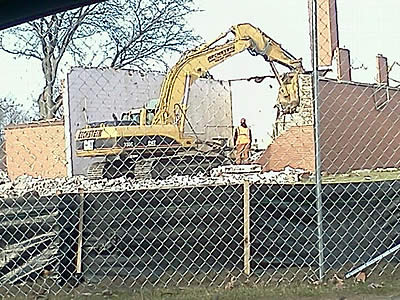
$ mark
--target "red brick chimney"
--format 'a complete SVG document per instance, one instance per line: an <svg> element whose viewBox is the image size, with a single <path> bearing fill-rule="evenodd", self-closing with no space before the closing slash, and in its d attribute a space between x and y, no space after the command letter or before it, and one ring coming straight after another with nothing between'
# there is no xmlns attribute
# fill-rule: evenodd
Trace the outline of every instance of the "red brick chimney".
<svg viewBox="0 0 400 300"><path fill-rule="evenodd" d="M351 74L350 55L350 51L347 49L342 48L338 48L336 49L337 69L337 79L343 81L351 81Z"/></svg>
<svg viewBox="0 0 400 300"><path fill-rule="evenodd" d="M335 49L340 46L339 45L338 24L337 19L337 9L336 0L317 0L317 11L318 47L318 66L331 66ZM310 33L312 32L311 23L312 18L311 14L312 2L313 1L309 0L309 13Z"/></svg>
<svg viewBox="0 0 400 300"><path fill-rule="evenodd" d="M377 64L377 82L380 84L384 84L388 85L389 83L388 69L387 58L383 56L381 55L383 54L378 54L376 58Z"/></svg>

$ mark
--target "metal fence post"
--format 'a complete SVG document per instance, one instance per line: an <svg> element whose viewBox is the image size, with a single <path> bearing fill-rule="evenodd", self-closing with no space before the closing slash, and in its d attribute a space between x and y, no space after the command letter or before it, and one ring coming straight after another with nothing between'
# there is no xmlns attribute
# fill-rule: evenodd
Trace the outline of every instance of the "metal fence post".
<svg viewBox="0 0 400 300"><path fill-rule="evenodd" d="M79 208L79 213L78 234L77 253L76 272L78 273L82 273L82 253L83 233L83 224L84 204L84 191L81 189L79 189L79 201L80 199Z"/></svg>
<svg viewBox="0 0 400 300"><path fill-rule="evenodd" d="M250 202L250 196L249 181L245 180L243 184L243 203L244 207L243 211L244 215L244 272L246 275L250 275L250 270L251 272L250 265Z"/></svg>
<svg viewBox="0 0 400 300"><path fill-rule="evenodd" d="M316 178L315 186L317 205L317 216L318 238L319 266L319 278L321 281L325 273L324 266L324 255L323 231L322 198L321 171L321 162L320 143L319 139L320 133L320 128L319 103L318 99L319 91L318 60L318 38L317 21L318 23L317 14L317 0L313 0L312 3L312 60L313 74L314 118L314 136L315 158L315 180Z"/></svg>

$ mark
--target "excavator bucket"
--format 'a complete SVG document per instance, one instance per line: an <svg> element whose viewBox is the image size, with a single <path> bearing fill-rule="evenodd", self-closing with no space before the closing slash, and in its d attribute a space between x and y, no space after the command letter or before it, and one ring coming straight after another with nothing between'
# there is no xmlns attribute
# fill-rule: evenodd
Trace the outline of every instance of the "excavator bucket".
<svg viewBox="0 0 400 300"><path fill-rule="evenodd" d="M296 72L289 72L281 75L281 85L279 89L278 97L277 101L277 105L281 113L285 114L289 114L294 113L299 105L300 101L299 92L299 83L298 85L299 74Z"/></svg>

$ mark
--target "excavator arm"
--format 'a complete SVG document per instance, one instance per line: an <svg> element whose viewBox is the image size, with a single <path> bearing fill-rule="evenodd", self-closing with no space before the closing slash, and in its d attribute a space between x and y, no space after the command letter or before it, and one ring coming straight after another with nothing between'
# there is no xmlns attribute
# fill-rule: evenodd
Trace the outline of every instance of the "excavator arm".
<svg viewBox="0 0 400 300"><path fill-rule="evenodd" d="M303 72L301 61L297 59L288 52L283 49L278 43L257 28L248 23L232 26L228 32L222 34L213 41L188 52L174 65L167 75L162 85L159 101L157 106L156 113L152 122L153 125L172 124L176 124L183 130L183 115L186 110L185 104L183 100L188 89L193 83L196 80L203 75L210 69L231 57L247 49L253 55L260 55L271 64L272 69L280 85L278 99L278 109L284 113L290 113L297 107L299 102L297 89L298 74ZM291 72L285 73L282 77L278 73L274 63L280 64L290 69ZM225 37L232 32L235 38L221 45L214 45Z"/></svg>

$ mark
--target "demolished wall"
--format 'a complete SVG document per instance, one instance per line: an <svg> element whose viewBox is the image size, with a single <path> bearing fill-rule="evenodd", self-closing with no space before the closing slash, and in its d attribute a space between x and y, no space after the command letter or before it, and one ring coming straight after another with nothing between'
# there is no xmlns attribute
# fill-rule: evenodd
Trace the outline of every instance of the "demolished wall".
<svg viewBox="0 0 400 300"><path fill-rule="evenodd" d="M263 171L275 171L282 170L288 166L295 168L303 169L314 173L314 139L313 126L293 126L276 138L273 142L267 149L258 161L263 167Z"/></svg>
<svg viewBox="0 0 400 300"><path fill-rule="evenodd" d="M257 162L263 166L263 171L282 170L287 166L302 169L309 171L314 171L314 149L313 126L313 113L312 78L312 74L304 74L299 76L299 86L300 104L296 113L286 115L282 115L278 117L275 123L274 134L274 139Z"/></svg>
<svg viewBox="0 0 400 300"><path fill-rule="evenodd" d="M122 113L132 108L138 108L151 99L155 99L159 97L161 85L165 75L160 73L152 73L142 74L137 71L87 68L73 68L67 78L67 82L66 129L68 152L67 156L70 162L69 175L75 175L86 174L87 167L92 163L102 159L77 157L75 153L76 149L74 138L76 131L91 122L111 121L113 112L119 117ZM196 136L203 140L209 140L213 137L224 137L231 140L233 131L232 122L232 109L231 88L229 82L209 79L198 79L192 86L189 93L187 117L190 124L186 124L185 131L187 135Z"/></svg>
<svg viewBox="0 0 400 300"><path fill-rule="evenodd" d="M333 79L321 78L319 82L320 122L320 142L322 166L322 171L331 174L348 172L352 170L398 167L400 160L400 153L398 149L400 142L400 121L398 117L400 113L400 88L396 88L385 85L350 82L341 82ZM280 170L287 166L294 168L302 168L310 171L314 171L314 146L312 102L310 92L310 98L306 97L306 102L300 107L299 112L289 116L282 116L277 120L275 139L258 162L264 166L264 170ZM304 96L302 89L300 94Z"/></svg>

